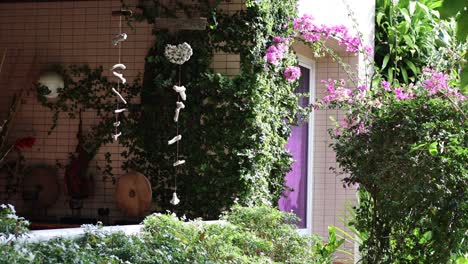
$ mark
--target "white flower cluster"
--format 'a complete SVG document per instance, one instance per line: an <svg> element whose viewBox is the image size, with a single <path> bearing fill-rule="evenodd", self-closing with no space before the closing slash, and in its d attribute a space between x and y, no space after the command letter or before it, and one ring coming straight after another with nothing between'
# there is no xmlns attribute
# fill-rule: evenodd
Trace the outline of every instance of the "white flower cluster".
<svg viewBox="0 0 468 264"><path fill-rule="evenodd" d="M184 43L176 45L172 45L168 44L165 49L165 57L172 63L180 65L184 64L185 62L189 60L193 53L191 46L188 43L184 42Z"/></svg>
<svg viewBox="0 0 468 264"><path fill-rule="evenodd" d="M15 214L16 212L16 211L13 205L9 204L1 204L0 207L2 209L9 209L12 214Z"/></svg>

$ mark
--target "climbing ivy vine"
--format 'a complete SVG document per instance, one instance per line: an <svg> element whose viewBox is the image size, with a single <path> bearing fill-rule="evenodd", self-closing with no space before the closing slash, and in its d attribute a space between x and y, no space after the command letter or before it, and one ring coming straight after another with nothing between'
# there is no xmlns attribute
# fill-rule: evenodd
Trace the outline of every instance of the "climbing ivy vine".
<svg viewBox="0 0 468 264"><path fill-rule="evenodd" d="M217 218L221 211L231 206L237 198L241 204L269 203L275 204L284 189L284 176L290 168L291 157L284 147L290 132L290 122L294 121L298 109L296 96L293 92L296 85L284 79L282 75L265 66L264 51L272 41L272 36L286 35L291 27L289 19L296 14L296 1L275 1L247 1L245 9L232 15L221 14L213 10L206 31L184 31L173 33L166 31L155 31L156 41L147 56L141 98L142 116L128 151L124 154L128 159L124 167L139 170L150 177L153 185L156 202L161 208L169 208L193 216L202 216L206 218ZM194 50L192 58L181 67L182 82L187 88L186 106L180 117L182 139L181 150L187 162L178 176L178 192L181 202L175 209L169 203L172 183L175 171L172 166L173 150L166 142L173 137L173 115L176 96L171 87L177 83L177 69L163 56L165 45L188 42ZM213 53L219 51L240 54L240 74L235 77L214 73L211 68ZM290 52L279 69L295 64L295 56ZM154 18L146 17L150 23Z"/></svg>

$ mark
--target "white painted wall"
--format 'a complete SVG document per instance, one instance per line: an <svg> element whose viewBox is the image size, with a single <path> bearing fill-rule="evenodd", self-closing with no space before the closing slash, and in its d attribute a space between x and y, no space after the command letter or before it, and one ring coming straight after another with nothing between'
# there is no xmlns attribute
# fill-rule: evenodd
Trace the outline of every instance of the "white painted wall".
<svg viewBox="0 0 468 264"><path fill-rule="evenodd" d="M318 24L334 25L338 25L342 24L353 30L354 33L362 32L363 41L366 46L374 47L374 35L375 29L374 25L375 17L375 0L298 0L298 5L299 15L310 14L315 18ZM363 59L360 54L359 62L360 74L361 78L365 77L365 72ZM366 70L370 75L371 68ZM356 21L354 23L352 18Z"/></svg>
<svg viewBox="0 0 468 264"><path fill-rule="evenodd" d="M354 13L354 17L358 24L359 31L363 33L364 40L366 44L373 44L374 28L375 0L298 0L299 8L299 14L302 15L306 13L311 14L316 19L317 23L321 24L334 25L343 24L352 29L353 23L349 15L349 10Z"/></svg>

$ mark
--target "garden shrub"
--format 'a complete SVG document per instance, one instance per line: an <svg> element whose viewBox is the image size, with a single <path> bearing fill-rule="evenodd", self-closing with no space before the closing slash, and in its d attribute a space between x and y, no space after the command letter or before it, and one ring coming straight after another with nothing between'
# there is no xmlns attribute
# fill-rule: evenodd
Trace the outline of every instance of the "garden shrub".
<svg viewBox="0 0 468 264"><path fill-rule="evenodd" d="M327 81L327 106L342 109L345 113L345 118L338 121L336 129L330 132L334 140L332 145L337 154L337 162L345 175L344 182L345 186L358 185L359 201L351 226L360 233L364 234L360 248L363 263L463 263L467 261L468 251L466 244L468 223L467 164L468 158L466 128L467 97L461 93L459 73L463 67L467 44L466 39L455 39L454 21L442 21L434 9L440 5L439 1L400 1L396 2L377 0L376 25L376 70L372 83L355 89L345 90L343 82L331 80Z"/></svg>
<svg viewBox="0 0 468 264"><path fill-rule="evenodd" d="M325 245L319 242L320 240L315 236L302 236L297 232L297 228L295 224L298 220L297 216L291 213L286 213L275 210L265 206L250 208L235 206L230 214L227 214L222 218L245 231L254 233L258 237L262 238L268 241L273 241L273 245L268 254L275 262L286 263L326 263L331 262L333 255L337 248L343 244L344 240L337 240L333 229L330 230L328 241Z"/></svg>
<svg viewBox="0 0 468 264"><path fill-rule="evenodd" d="M56 238L48 241L29 243L25 241L21 242L13 240L6 243L0 243L0 263L155 263L246 263L331 263L334 251L342 244L343 240L337 240L332 231L329 241L325 244L317 237L302 236L297 233L297 228L293 222L298 220L291 214L278 211L269 207L245 208L236 205L231 212L226 213L223 217L227 222L215 223L203 223L199 221L186 222L186 219L180 219L173 215L152 214L145 219L143 232L137 236L127 236L123 232L109 233L102 231L99 226L88 226L83 237L75 239Z"/></svg>
<svg viewBox="0 0 468 264"><path fill-rule="evenodd" d="M15 209L11 204L4 205L6 204L0 204L0 241L2 240L11 239L11 237L17 237L22 235L28 231L29 222L22 217L17 217Z"/></svg>
<svg viewBox="0 0 468 264"><path fill-rule="evenodd" d="M356 221L357 229L370 230L370 237L361 248L366 263L388 263L416 261L426 263L446 263L452 252L460 248L468 225L467 212L467 171L466 166L468 159L466 127L463 115L446 99L418 97L411 100L389 102L380 108L373 109L368 115L374 119L368 133L362 134L344 132L335 138L334 148L337 153L337 160L342 168L351 175L344 180L349 184L358 183L361 189L366 190L371 195L361 198Z"/></svg>

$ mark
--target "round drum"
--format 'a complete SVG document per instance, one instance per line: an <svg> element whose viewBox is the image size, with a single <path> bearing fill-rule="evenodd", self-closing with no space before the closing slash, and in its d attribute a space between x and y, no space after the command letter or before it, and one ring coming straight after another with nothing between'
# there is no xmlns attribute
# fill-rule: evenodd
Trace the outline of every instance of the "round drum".
<svg viewBox="0 0 468 264"><path fill-rule="evenodd" d="M127 216L134 217L142 216L146 211L150 208L152 199L152 192L151 185L148 179L141 173L132 171L120 176L117 182L116 189L116 201L117 205Z"/></svg>

